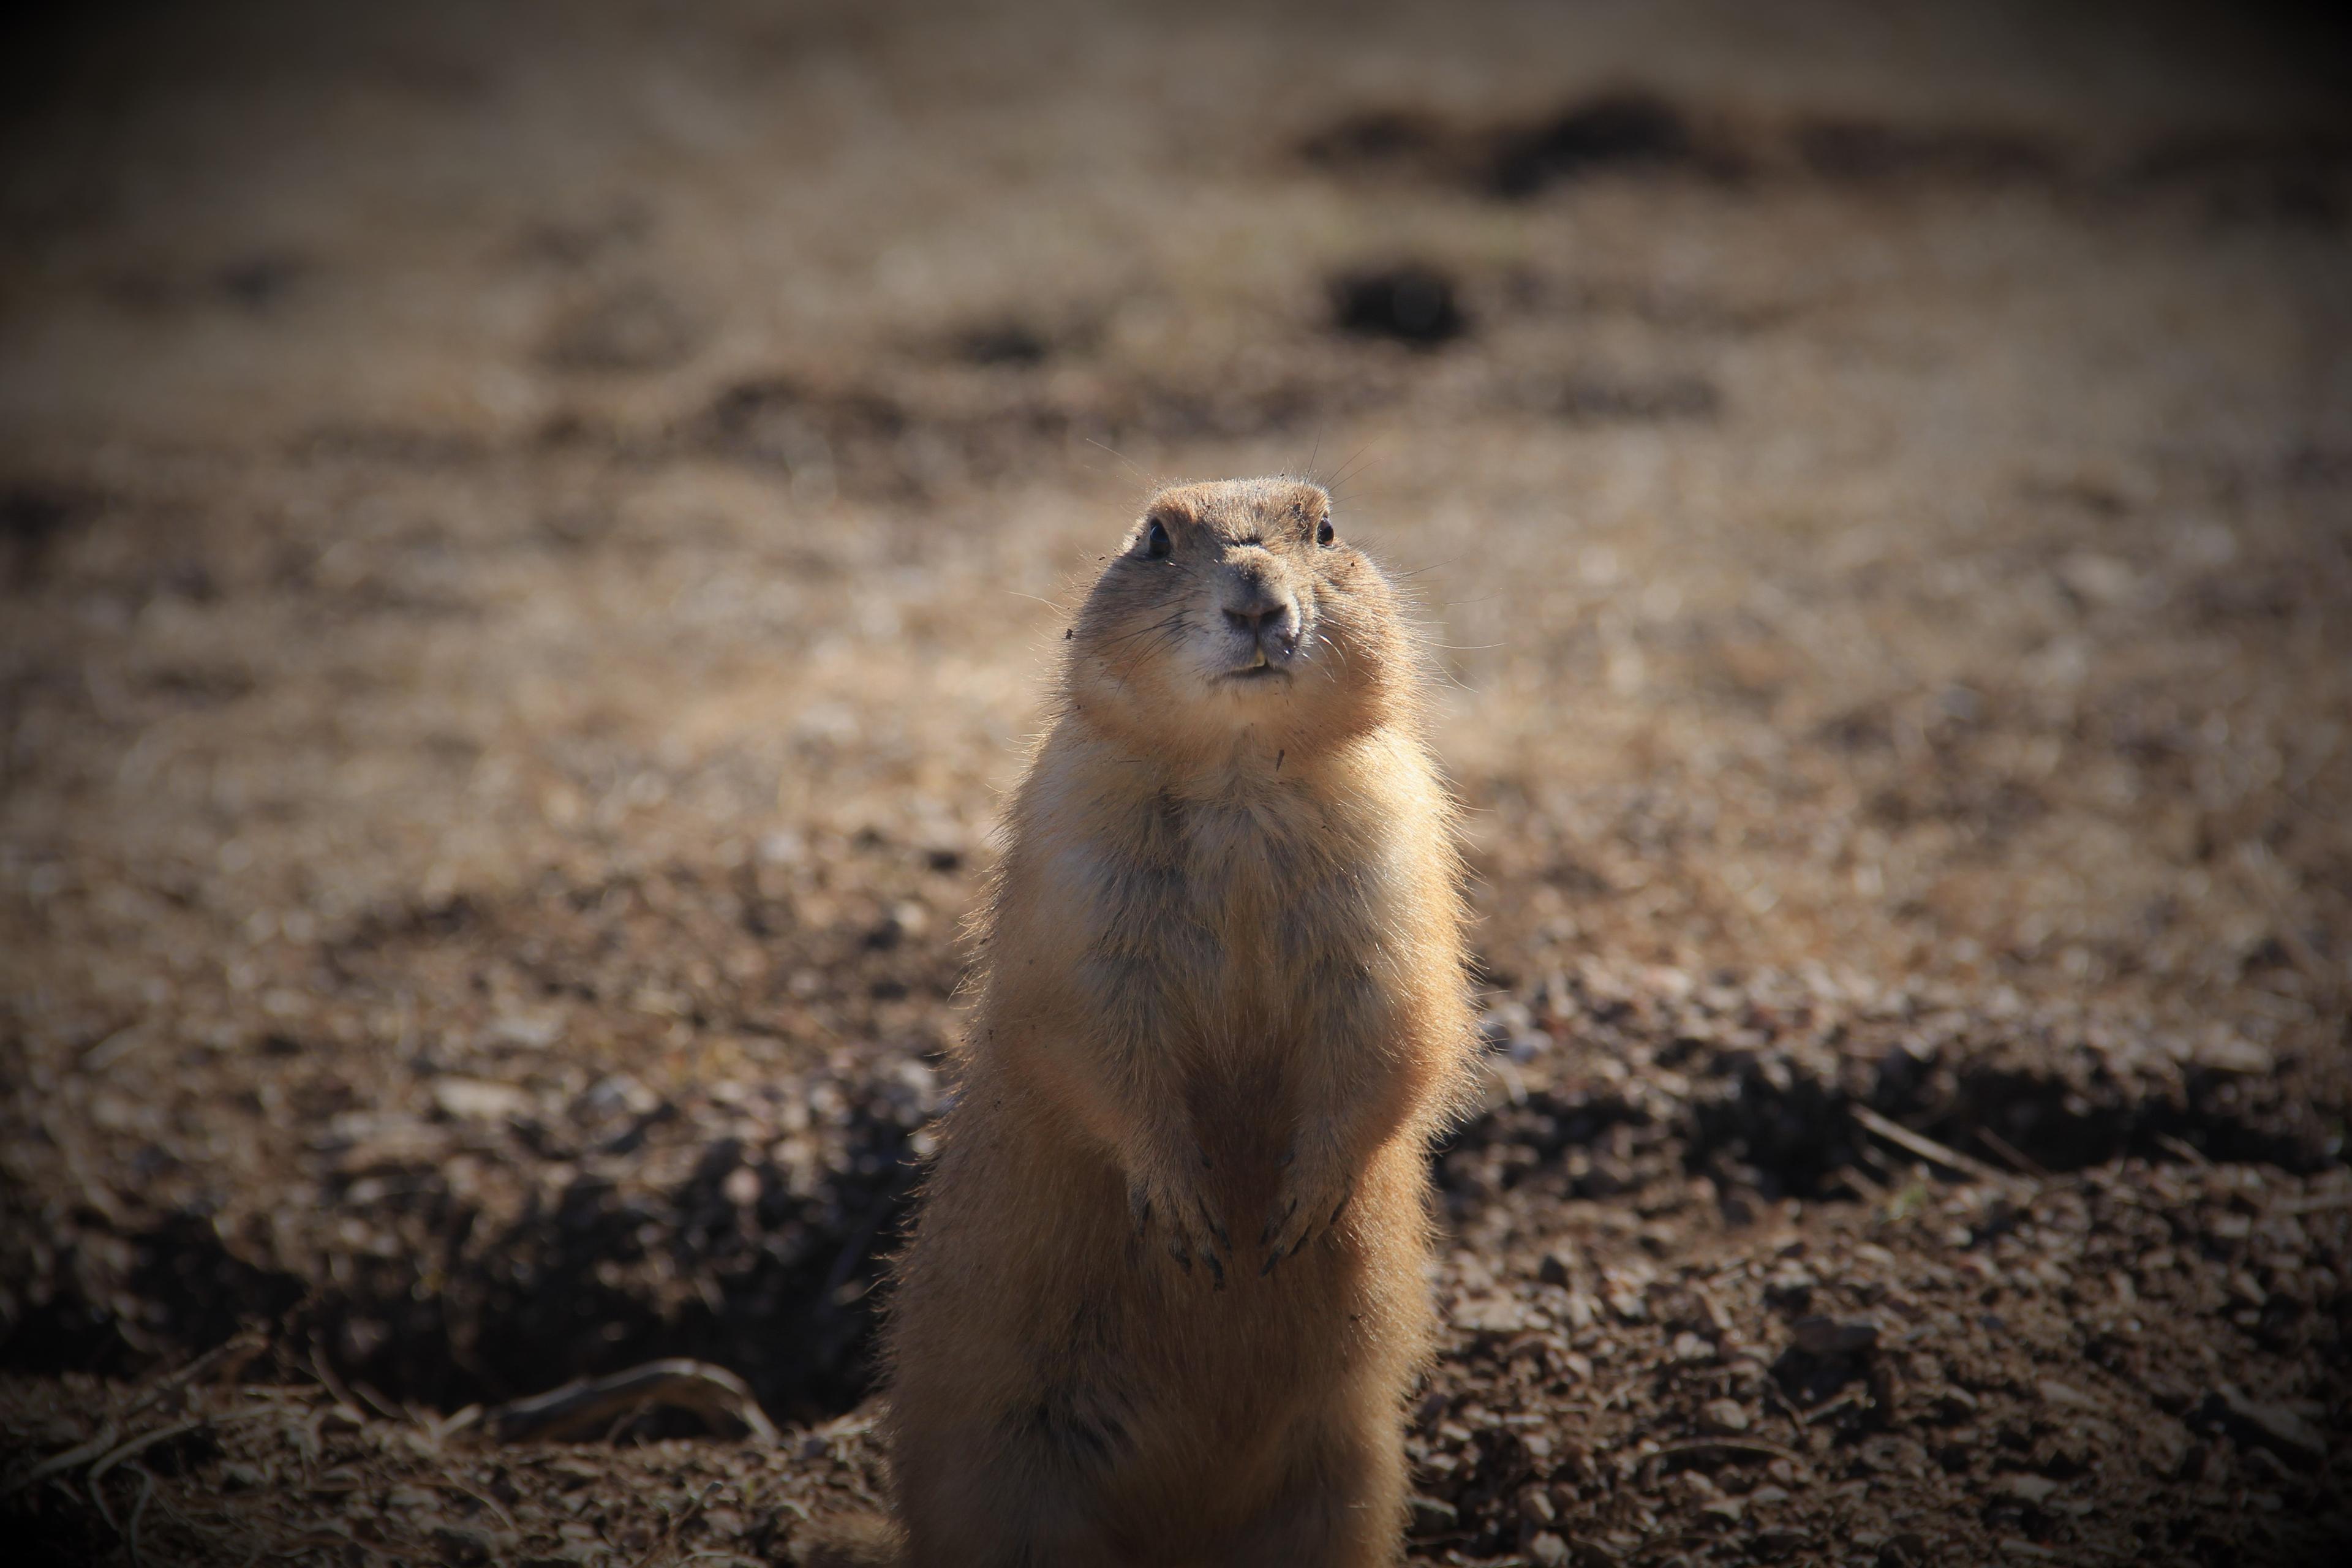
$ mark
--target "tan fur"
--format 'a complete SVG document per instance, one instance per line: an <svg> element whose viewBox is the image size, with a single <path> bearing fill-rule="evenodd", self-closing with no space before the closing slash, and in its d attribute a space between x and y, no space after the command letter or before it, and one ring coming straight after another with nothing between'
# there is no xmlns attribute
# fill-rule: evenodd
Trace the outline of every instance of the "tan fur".
<svg viewBox="0 0 2352 1568"><path fill-rule="evenodd" d="M1453 811L1423 739L1423 658L1380 569L1344 542L1318 542L1330 501L1314 484L1267 479L1181 487L1158 494L1091 592L1069 637L1059 714L1014 801L988 913L986 981L911 1245L899 1263L887 1342L899 1545L874 1534L833 1559L930 1568L1362 1567L1396 1562L1405 1494L1403 1406L1430 1337L1428 1140L1457 1100L1471 1038ZM1169 555L1150 556L1153 522L1167 530Z"/></svg>

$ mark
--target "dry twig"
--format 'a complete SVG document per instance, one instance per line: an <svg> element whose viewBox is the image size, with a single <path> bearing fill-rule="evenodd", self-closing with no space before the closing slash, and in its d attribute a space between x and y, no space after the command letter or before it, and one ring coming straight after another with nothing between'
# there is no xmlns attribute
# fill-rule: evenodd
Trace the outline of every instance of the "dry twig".
<svg viewBox="0 0 2352 1568"><path fill-rule="evenodd" d="M0 1488L0 1497L6 1497L29 1489L52 1477L74 1468L95 1457L103 1454L114 1446L120 1436L119 1425L110 1420L90 1439L36 1465L21 1477Z"/></svg>
<svg viewBox="0 0 2352 1568"><path fill-rule="evenodd" d="M625 1416L648 1406L666 1405L691 1411L706 1418L721 1415L743 1426L760 1444L774 1445L780 1437L743 1381L726 1369L682 1357L653 1362L599 1379L581 1379L544 1394L502 1405L484 1413L483 1425L499 1440L580 1440L605 1429L616 1415Z"/></svg>
<svg viewBox="0 0 2352 1568"><path fill-rule="evenodd" d="M2028 1180L2007 1173L1915 1131L1860 1104L1850 1104L1848 1108L1853 1118L1867 1130L1924 1159L1951 1170L1991 1183L2008 1184Z"/></svg>
<svg viewBox="0 0 2352 1568"><path fill-rule="evenodd" d="M2200 1169L2211 1169L2213 1163L2204 1152L2184 1140L2169 1133L2156 1133L2154 1142Z"/></svg>
<svg viewBox="0 0 2352 1568"><path fill-rule="evenodd" d="M1978 1138L2015 1168L2019 1173L2032 1179L2046 1180L2052 1175L2050 1172L2008 1142L1990 1127L1979 1127L1976 1131Z"/></svg>
<svg viewBox="0 0 2352 1568"><path fill-rule="evenodd" d="M140 1530L144 1512L155 1491L154 1476L143 1467L134 1464L129 1468L139 1477L140 1489L129 1517L125 1531L127 1551L134 1568L143 1561L141 1544Z"/></svg>
<svg viewBox="0 0 2352 1568"><path fill-rule="evenodd" d="M156 1429L118 1445L93 1463L85 1480L95 1495L99 1483L110 1470L162 1442L209 1426L222 1426L276 1413L273 1406L256 1406L216 1415L201 1415Z"/></svg>

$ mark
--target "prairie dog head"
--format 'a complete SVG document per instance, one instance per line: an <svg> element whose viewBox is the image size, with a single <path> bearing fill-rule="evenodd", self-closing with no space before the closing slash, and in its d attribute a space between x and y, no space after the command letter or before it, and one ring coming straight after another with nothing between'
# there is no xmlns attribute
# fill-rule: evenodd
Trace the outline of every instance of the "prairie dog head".
<svg viewBox="0 0 2352 1568"><path fill-rule="evenodd" d="M1089 594L1072 630L1067 689L1074 705L1093 723L1147 752L1224 755L1245 738L1298 757L1404 716L1418 689L1418 651L1402 617L1398 595L1377 565L1339 534L1327 490L1310 482L1278 478L1181 485L1154 495Z"/></svg>

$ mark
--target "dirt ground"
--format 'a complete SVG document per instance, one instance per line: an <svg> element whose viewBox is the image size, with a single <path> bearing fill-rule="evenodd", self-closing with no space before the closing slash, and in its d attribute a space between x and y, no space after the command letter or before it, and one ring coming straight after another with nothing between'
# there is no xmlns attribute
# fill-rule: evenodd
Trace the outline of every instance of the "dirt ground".
<svg viewBox="0 0 2352 1568"><path fill-rule="evenodd" d="M2352 141L2336 39L2225 7L1710 4L1388 8L508 5L127 7L15 51L0 185L0 1523L53 1563L787 1564L809 1519L878 1489L867 1358L879 1274L925 1147L993 815L1034 727L1065 609L1155 478L1292 470L1333 479L1342 524L1409 579L1447 671L1440 749L1470 812L1487 1064L1486 1108L1441 1152L1447 1338L1415 1415L1416 1563L2264 1564L2347 1561L2352 1458ZM593 1429L520 1438L507 1402L668 1356L727 1369L758 1401L625 1406Z"/></svg>

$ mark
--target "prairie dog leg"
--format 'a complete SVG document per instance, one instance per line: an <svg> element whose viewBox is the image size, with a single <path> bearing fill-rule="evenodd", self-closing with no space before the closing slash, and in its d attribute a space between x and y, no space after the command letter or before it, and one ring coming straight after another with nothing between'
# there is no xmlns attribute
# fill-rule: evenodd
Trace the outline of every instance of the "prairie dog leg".
<svg viewBox="0 0 2352 1568"><path fill-rule="evenodd" d="M1396 1007L1365 977L1330 986L1307 1043L1297 1054L1297 1098L1305 1111L1295 1128L1260 1243L1267 1250L1262 1271L1268 1272L1341 1220L1376 1150L1395 1136L1425 1089L1414 1056L1386 1044L1395 1031Z"/></svg>
<svg viewBox="0 0 2352 1568"><path fill-rule="evenodd" d="M1090 1041L1058 1052L1055 1065L1081 1120L1103 1140L1126 1182L1130 1215L1139 1232L1156 1243L1189 1275L1198 1260L1212 1285L1223 1287L1233 1246L1210 1186L1210 1159L1186 1117L1185 1065L1170 1038L1170 1020L1181 1015L1162 959L1097 955L1080 970L1080 989L1097 1023Z"/></svg>
<svg viewBox="0 0 2352 1568"><path fill-rule="evenodd" d="M1099 1521L1100 1458L1096 1450L1106 1439L1102 1431L1042 1419L1009 1434L1003 1427L931 1447L917 1463L929 1472L922 1480L904 1487L901 1505L908 1533L907 1568L1128 1568L1129 1561Z"/></svg>
<svg viewBox="0 0 2352 1568"><path fill-rule="evenodd" d="M1234 1568L1391 1568L1398 1563L1408 1480L1399 1445L1377 1440L1360 1425L1344 1426L1334 1422L1302 1438L1289 1484L1268 1511L1244 1534L1229 1560Z"/></svg>

